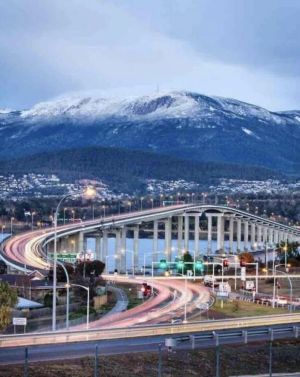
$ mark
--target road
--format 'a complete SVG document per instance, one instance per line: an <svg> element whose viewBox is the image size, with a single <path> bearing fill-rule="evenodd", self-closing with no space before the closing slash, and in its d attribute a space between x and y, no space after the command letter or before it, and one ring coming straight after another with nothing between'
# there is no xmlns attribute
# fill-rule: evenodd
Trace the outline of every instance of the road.
<svg viewBox="0 0 300 377"><path fill-rule="evenodd" d="M36 362L52 360L63 360L77 358L85 356L91 356L95 354L95 347L97 344L100 357L106 355L157 351L159 344L164 345L166 336L156 336L148 337L107 340L103 341L99 340L60 344L34 345L29 348L29 362ZM193 338L189 334L171 335L177 342L176 350L189 349L208 348L215 347L217 343L224 345L242 344L246 343L271 340L270 328L266 326L261 326L249 329L243 328L236 330L221 330L216 333L209 331L205 331L193 334ZM11 347L9 348L2 348L0 354L0 364L4 365L11 364L15 364L24 362L24 347ZM272 326L272 336L274 340L285 339L295 337L297 334L294 327L290 325Z"/></svg>
<svg viewBox="0 0 300 377"><path fill-rule="evenodd" d="M112 327L103 327L95 329L83 330L76 330L36 333L13 335L4 335L0 336L0 348L5 348L9 347L54 344L67 344L77 342L109 340L117 340L133 338L150 338L158 336L171 336L187 334L195 334L208 331L233 330L237 330L256 327L268 327L277 325L296 326L300 323L300 314L281 314L281 315L249 317L220 320L195 322L180 324L160 324L118 328Z"/></svg>
<svg viewBox="0 0 300 377"><path fill-rule="evenodd" d="M134 278L119 276L104 275L103 277L108 280L114 279L115 281L120 283L125 282L142 286L143 281L152 285L156 294L139 305L131 309L121 312L113 313L100 319L90 323L90 329L109 328L114 328L134 326L144 323L161 323L170 322L173 317L180 317L184 320L184 312L186 306L187 318L194 312L200 310L196 307L201 303L209 302L210 298L210 293L208 289L201 285L189 282L185 285L185 281L173 279L163 279L152 282L151 278ZM71 328L74 329L85 329L85 324Z"/></svg>

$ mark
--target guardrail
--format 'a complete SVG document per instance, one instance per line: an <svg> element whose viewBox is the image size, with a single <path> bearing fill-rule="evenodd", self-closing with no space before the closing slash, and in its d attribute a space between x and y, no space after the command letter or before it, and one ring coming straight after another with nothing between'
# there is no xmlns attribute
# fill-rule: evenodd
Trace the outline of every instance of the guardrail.
<svg viewBox="0 0 300 377"><path fill-rule="evenodd" d="M7 347L26 346L50 344L80 342L86 341L105 340L146 337L169 335L198 333L208 331L213 331L231 329L238 329L263 326L271 326L283 324L293 324L300 323L300 314L286 314L280 315L253 317L246 317L222 320L206 321L175 325L157 325L141 326L125 328L102 328L90 330L68 331L13 335L0 336L0 348Z"/></svg>

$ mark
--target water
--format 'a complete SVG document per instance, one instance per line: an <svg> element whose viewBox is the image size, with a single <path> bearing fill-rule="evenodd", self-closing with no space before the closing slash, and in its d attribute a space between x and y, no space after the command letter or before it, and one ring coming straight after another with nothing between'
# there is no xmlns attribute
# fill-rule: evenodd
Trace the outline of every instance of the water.
<svg viewBox="0 0 300 377"><path fill-rule="evenodd" d="M153 246L153 239L139 239L139 246L138 265L140 269L144 264L144 253L146 253L146 265L151 265L152 259L151 255ZM108 253L109 257L106 259L108 266L108 271L113 271L115 267L115 261L114 257L115 247L115 238L113 237L108 239ZM126 268L131 270L132 260L133 238L126 238L126 249L128 250L126 253ZM164 239L158 239L158 253L156 254L157 260L165 258L164 250L165 244ZM172 248L171 261L174 261L176 257L181 257L182 253L177 250L177 241L175 238L172 242ZM207 240L199 240L199 255L207 255ZM87 249L95 253L95 238L87 238ZM194 245L194 240L189 240L189 249L191 254L193 255ZM212 239L212 252L217 251L217 241ZM228 240L224 242L224 247L225 251L229 251L229 242ZM237 248L237 243L233 241L233 251L236 252ZM241 242L241 250L244 247L243 242Z"/></svg>

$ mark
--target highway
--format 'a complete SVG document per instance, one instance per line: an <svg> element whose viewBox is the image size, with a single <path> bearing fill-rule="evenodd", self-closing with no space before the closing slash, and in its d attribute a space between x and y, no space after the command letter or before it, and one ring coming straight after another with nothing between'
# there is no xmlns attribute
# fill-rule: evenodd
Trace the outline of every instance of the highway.
<svg viewBox="0 0 300 377"><path fill-rule="evenodd" d="M97 227L107 228L117 226L123 226L141 222L142 221L151 221L158 218L162 219L169 216L175 216L186 211L201 210L199 211L214 210L228 212L259 222L293 234L297 237L300 237L300 231L296 228L281 224L240 210L235 208L231 208L224 206L197 204L192 204L175 205L139 211L87 221L80 223L64 225L58 227L58 236L74 234L80 230L92 230ZM47 240L53 240L54 228L46 229L25 233L14 237L6 242L2 256L7 263L12 265L21 270L26 268L44 270L49 268L42 251L42 244Z"/></svg>
<svg viewBox="0 0 300 377"><path fill-rule="evenodd" d="M62 360L94 355L97 344L100 357L106 355L158 351L158 344L164 345L166 336L157 335L149 337L129 338L110 340L94 340L62 344L53 343L36 345L31 344L29 348L29 362L35 362L53 360ZM176 350L183 350L215 347L217 345L225 345L242 344L260 341L275 340L298 337L299 328L295 325L270 326L247 327L243 327L239 329L219 330L217 332L211 331L202 331L190 334L190 332L179 334L172 334L171 337L177 340ZM1 348L0 357L0 364L3 365L20 363L24 362L24 347L15 345L10 347Z"/></svg>
<svg viewBox="0 0 300 377"><path fill-rule="evenodd" d="M267 327L278 325L297 325L300 321L300 314L286 314L282 315L251 317L247 317L221 320L194 322L182 324L162 324L116 328L101 328L85 330L55 331L57 332L36 333L12 335L4 335L0 336L0 348L20 346L27 346L53 344L64 344L78 342L136 338L140 338L158 336L170 336L186 334L190 334L208 331L215 331L232 329L236 330L262 326Z"/></svg>

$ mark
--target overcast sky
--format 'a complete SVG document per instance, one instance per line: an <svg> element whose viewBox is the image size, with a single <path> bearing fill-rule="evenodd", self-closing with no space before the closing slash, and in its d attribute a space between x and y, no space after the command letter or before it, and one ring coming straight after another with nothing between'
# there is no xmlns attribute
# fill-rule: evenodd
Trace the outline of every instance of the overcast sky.
<svg viewBox="0 0 300 377"><path fill-rule="evenodd" d="M184 89L206 94L231 97L266 107L271 110L300 109L300 0L295 0L0 0L0 107L25 108L34 104L66 93L77 92L113 95L137 95L155 92L158 85L161 91Z"/></svg>

